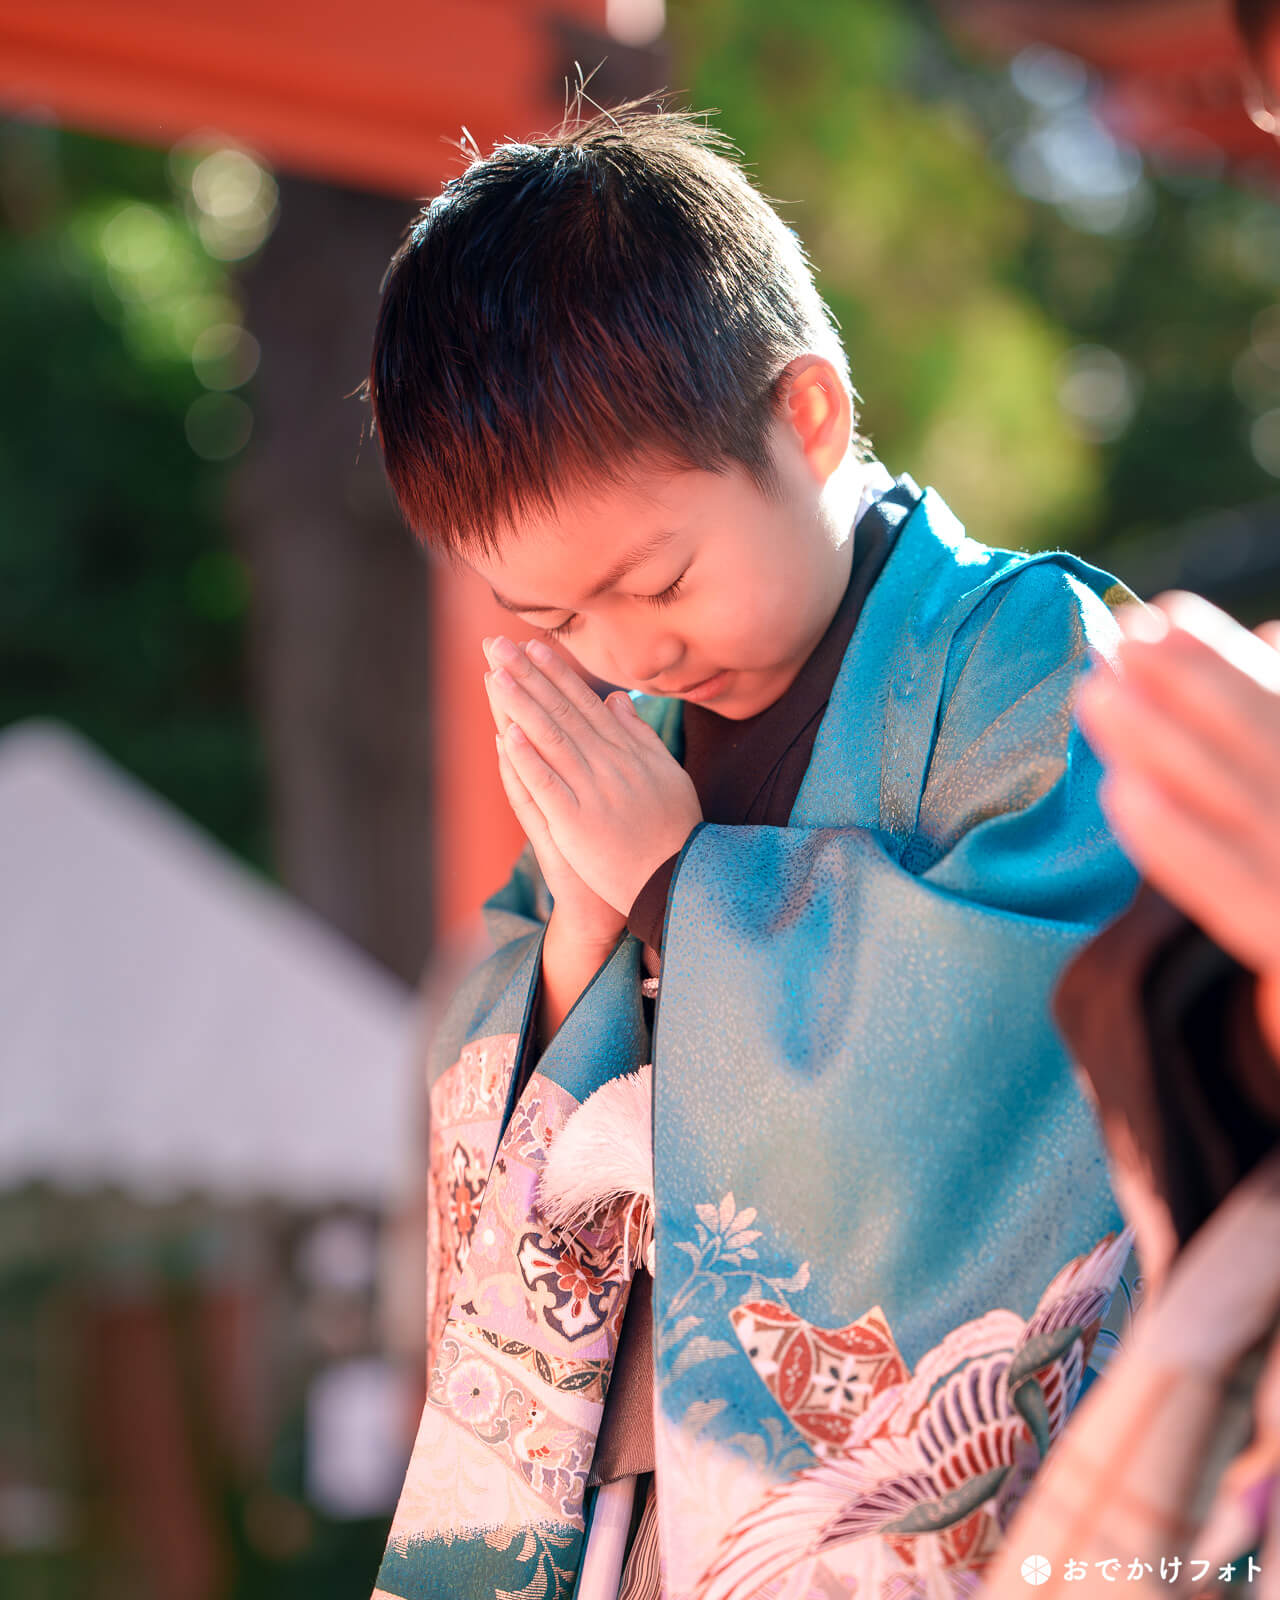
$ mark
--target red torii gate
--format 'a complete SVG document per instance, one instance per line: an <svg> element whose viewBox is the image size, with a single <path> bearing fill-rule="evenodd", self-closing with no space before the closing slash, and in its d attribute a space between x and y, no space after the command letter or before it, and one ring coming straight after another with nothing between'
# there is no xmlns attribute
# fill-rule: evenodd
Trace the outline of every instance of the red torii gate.
<svg viewBox="0 0 1280 1600"><path fill-rule="evenodd" d="M552 128L564 113L566 79L603 61L590 92L606 103L659 88L662 0L556 0L553 9L531 0L385 0L372 14L341 0L135 0L0 0L0 99L16 112L44 109L75 126L162 146L212 130L247 145L272 164L302 174L413 199L434 192L457 165L457 140L464 126L480 148ZM478 640L513 627L482 586L438 564L432 572L435 788L436 936L458 929L496 885L523 841L497 780Z"/></svg>
<svg viewBox="0 0 1280 1600"><path fill-rule="evenodd" d="M384 0L373 13L342 0L182 0L0 0L0 106L18 114L49 113L71 125L166 148L189 136L215 135L243 144L282 170L409 199L431 194L458 165L457 137L464 127L481 149L553 127L564 113L566 79L603 61L589 92L606 104L660 87L662 0L521 0ZM174 1600L206 1600L220 1589L225 1551L207 1517L183 1426L180 1365L163 1308L146 1298L94 1310L92 1400L125 1508L146 1508L142 1566L156 1592ZM478 639L513 626L483 586L437 562L430 580L432 704L436 948L468 919L499 881L523 842L497 779ZM241 1361L254 1308L232 1294L204 1302L211 1416L240 1419Z"/></svg>
<svg viewBox="0 0 1280 1600"><path fill-rule="evenodd" d="M38 5L0 0L0 94L13 109L42 105L74 124L161 146L210 127L242 140L269 160L296 172L396 194L418 196L446 175L450 140L465 124L483 150L502 139L525 136L554 124L563 112L564 82L576 59L588 66L606 56L605 79L637 72L637 50L627 37L661 32L661 0L557 0L552 8L526 0L385 0L371 13L340 0L195 0L180 6L157 0L44 0Z"/></svg>
<svg viewBox="0 0 1280 1600"><path fill-rule="evenodd" d="M1102 76L1102 113L1116 133L1142 147L1164 147L1176 161L1181 143L1192 155L1197 141L1208 140L1234 163L1280 174L1280 148L1269 134L1254 126L1244 108L1241 88L1249 66L1235 27L1230 0L1039 0L936 0L936 8L946 22L980 45L1006 56L1031 43L1044 43L1087 61Z"/></svg>

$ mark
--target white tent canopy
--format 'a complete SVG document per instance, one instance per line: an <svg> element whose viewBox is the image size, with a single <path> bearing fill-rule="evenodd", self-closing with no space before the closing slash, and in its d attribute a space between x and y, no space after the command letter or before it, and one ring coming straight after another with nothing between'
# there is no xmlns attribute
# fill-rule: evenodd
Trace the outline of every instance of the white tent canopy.
<svg viewBox="0 0 1280 1600"><path fill-rule="evenodd" d="M109 1182L154 1198L193 1190L236 1198L271 1196L307 1203L341 1200L387 1202L411 1180L420 1120L414 1078L415 1008L406 987L310 914L250 874L177 813L113 767L78 736L49 723L25 723L0 738L0 1188L36 1178L80 1189Z"/></svg>

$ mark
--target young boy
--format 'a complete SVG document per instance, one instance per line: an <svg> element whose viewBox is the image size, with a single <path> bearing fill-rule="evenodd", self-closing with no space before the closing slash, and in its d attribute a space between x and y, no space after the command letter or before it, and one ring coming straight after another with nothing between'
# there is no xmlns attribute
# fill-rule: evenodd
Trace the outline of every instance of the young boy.
<svg viewBox="0 0 1280 1600"><path fill-rule="evenodd" d="M435 1040L427 1405L379 1581L379 1596L867 1596L970 1594L1076 1393L1127 1252L1092 1121L1052 1032L1045 999L1062 959L1126 901L1135 881L1096 808L1097 763L1071 722L1072 691L1090 650L1113 650L1112 580L1067 556L995 552L969 540L939 499L874 463L857 433L846 361L799 244L710 133L690 118L628 109L474 162L424 211L390 267L369 387L389 477L420 537L484 575L502 605L545 630L593 680L623 687L602 701L548 645L484 641L501 774L532 847L488 909L497 952L464 987Z"/></svg>

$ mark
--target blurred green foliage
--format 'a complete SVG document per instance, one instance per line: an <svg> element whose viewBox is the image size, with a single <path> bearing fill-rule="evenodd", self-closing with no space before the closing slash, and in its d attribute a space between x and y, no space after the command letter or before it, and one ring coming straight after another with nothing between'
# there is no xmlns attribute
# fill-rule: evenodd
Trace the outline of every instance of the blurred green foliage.
<svg viewBox="0 0 1280 1600"><path fill-rule="evenodd" d="M192 365L192 347L206 329L239 323L229 268L206 250L184 203L184 185L166 154L29 123L0 123L0 344L5 372L0 391L0 726L34 714L56 717L80 729L121 763L249 859L267 862L263 769L245 687L244 644L248 584L225 534L226 463L197 456L188 437L187 417L207 394Z"/></svg>
<svg viewBox="0 0 1280 1600"><path fill-rule="evenodd" d="M889 466L936 485L971 519L976 536L998 544L1063 534L1096 504L1099 473L1091 451L1069 432L1057 411L1051 374L1069 338L1011 278L1029 229L1028 209L990 160L975 125L954 97L924 103L909 83L915 53L929 36L907 12L882 0L852 6L825 0L780 9L763 0L701 0L676 4L672 20L692 104L719 109L718 124L739 143L759 183L802 238L819 270L819 286L838 317L863 405L863 425Z"/></svg>
<svg viewBox="0 0 1280 1600"><path fill-rule="evenodd" d="M1260 362L1255 353L1280 290L1280 248L1268 260L1254 254L1253 240L1280 219L1271 195L1231 187L1215 179L1151 173L1145 183L1149 213L1134 232L1113 236L1080 233L1049 208L1039 208L1019 275L1047 312L1078 338L1114 351L1129 364L1139 391L1135 413L1117 437L1098 446L1104 493L1093 521L1075 537L1103 542L1174 526L1194 515L1274 495L1277 477L1261 465L1250 445L1255 420L1280 401L1280 373ZM1262 374L1251 388L1243 379L1251 362Z"/></svg>
<svg viewBox="0 0 1280 1600"><path fill-rule="evenodd" d="M1242 398L1239 371L1255 322L1280 292L1279 222L1271 194L1226 185L1205 158L1160 173L1109 139L1092 118L1088 75L1043 51L1018 74L961 56L922 0L810 0L780 9L769 0L671 0L678 92L737 140L757 179L807 245L844 333L869 435L887 464L938 486L979 539L1018 547L1057 543L1100 551L1117 536L1259 497L1275 488L1250 446L1255 412L1277 404L1280 387L1268 377Z"/></svg>

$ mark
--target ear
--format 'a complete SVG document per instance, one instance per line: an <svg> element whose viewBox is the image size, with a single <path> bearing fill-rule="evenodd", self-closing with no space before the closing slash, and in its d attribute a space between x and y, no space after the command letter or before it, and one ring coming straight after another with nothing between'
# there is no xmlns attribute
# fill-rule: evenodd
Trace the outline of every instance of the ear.
<svg viewBox="0 0 1280 1600"><path fill-rule="evenodd" d="M794 357L777 379L776 390L778 415L788 426L819 484L824 484L846 458L852 437L853 419L852 401L846 385L834 365L824 357L813 353Z"/></svg>

